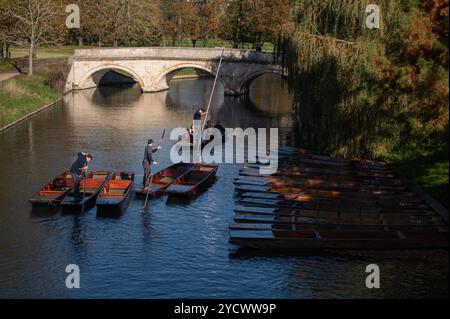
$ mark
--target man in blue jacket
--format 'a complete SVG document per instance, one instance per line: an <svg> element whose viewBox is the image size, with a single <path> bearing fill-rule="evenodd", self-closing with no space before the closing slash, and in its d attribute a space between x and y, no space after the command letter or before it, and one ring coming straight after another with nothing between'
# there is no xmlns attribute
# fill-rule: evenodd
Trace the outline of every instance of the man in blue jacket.
<svg viewBox="0 0 450 319"><path fill-rule="evenodd" d="M73 163L70 169L70 172L72 176L74 183L74 198L75 200L79 200L81 199L80 192L80 178L82 174L86 177L86 173L88 169L88 164L92 159L93 158L91 154L82 152L79 152L77 158Z"/></svg>

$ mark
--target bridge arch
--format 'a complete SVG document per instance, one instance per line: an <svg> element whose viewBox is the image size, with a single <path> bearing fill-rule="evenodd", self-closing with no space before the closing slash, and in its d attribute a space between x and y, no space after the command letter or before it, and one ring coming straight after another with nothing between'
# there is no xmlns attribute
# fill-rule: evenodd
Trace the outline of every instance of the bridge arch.
<svg viewBox="0 0 450 319"><path fill-rule="evenodd" d="M247 74L243 81L240 83L238 91L242 94L248 93L251 85L254 80L260 76L264 74L270 73L271 74L277 74L281 76L283 75L281 69L279 68L263 68L265 69L260 69L251 73Z"/></svg>
<svg viewBox="0 0 450 319"><path fill-rule="evenodd" d="M144 81L140 75L132 69L118 64L108 64L106 65L101 65L91 69L84 74L80 79L78 86L79 88L83 89L95 87L98 87L102 78L106 73L110 71L119 70L124 72L129 75L132 79L138 83L143 90L145 85Z"/></svg>
<svg viewBox="0 0 450 319"><path fill-rule="evenodd" d="M178 63L166 68L162 71L156 76L156 81L159 88L168 89L169 87L170 80L175 76L176 72L186 68L190 68L199 69L211 74L212 76L216 76L215 66L210 63L196 63L189 62L185 63ZM219 74L219 80L224 84L222 79Z"/></svg>

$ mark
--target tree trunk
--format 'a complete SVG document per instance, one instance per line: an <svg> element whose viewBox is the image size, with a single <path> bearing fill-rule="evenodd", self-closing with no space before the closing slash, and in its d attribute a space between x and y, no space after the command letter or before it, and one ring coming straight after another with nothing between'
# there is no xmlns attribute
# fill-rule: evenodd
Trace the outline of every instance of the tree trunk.
<svg viewBox="0 0 450 319"><path fill-rule="evenodd" d="M29 52L29 66L28 75L33 75L33 53L35 50L35 49L34 45L30 45Z"/></svg>
<svg viewBox="0 0 450 319"><path fill-rule="evenodd" d="M82 36L79 36L78 39L78 46L83 46L83 40Z"/></svg>
<svg viewBox="0 0 450 319"><path fill-rule="evenodd" d="M193 47L196 47L196 44L197 40L191 40L192 42Z"/></svg>

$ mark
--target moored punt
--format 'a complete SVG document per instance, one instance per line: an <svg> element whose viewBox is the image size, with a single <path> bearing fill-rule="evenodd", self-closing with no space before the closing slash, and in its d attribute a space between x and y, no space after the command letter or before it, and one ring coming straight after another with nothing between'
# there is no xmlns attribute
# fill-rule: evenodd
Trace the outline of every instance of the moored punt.
<svg viewBox="0 0 450 319"><path fill-rule="evenodd" d="M382 249L413 249L436 248L449 248L449 236L448 231L422 230L395 231L351 230L328 230L318 231L314 230L294 231L286 231L258 230L230 230L230 243L244 247L260 249L285 249L308 250L359 250Z"/></svg>
<svg viewBox="0 0 450 319"><path fill-rule="evenodd" d="M100 191L109 179L111 174L109 171L96 171L89 174L86 178L81 179L80 184L80 200L75 200L73 192L69 192L65 197L61 203L62 208L68 210L80 211L84 210L85 211L93 207L95 204L96 199Z"/></svg>
<svg viewBox="0 0 450 319"><path fill-rule="evenodd" d="M240 189L235 192L243 199L248 198L271 199L285 200L305 202L314 202L312 201L320 202L325 201L323 202L331 201L335 203L346 203L366 205L374 205L383 200L384 207L406 207L425 208L427 206L422 199L415 197L400 197L384 198L375 196L371 197L332 196L328 196L327 192L323 193L316 193L308 191L309 190L290 193L284 192L266 192L249 188L245 189Z"/></svg>
<svg viewBox="0 0 450 319"><path fill-rule="evenodd" d="M320 174L308 172L307 170L301 171L288 171L284 172L279 170L277 173L270 175L261 175L258 168L241 168L239 172L240 177L251 178L275 179L296 180L300 181L305 180L317 179L328 180L333 182L358 183L365 185L379 186L383 187L388 187L403 186L400 180L396 178L383 178L367 176L344 175L330 174Z"/></svg>
<svg viewBox="0 0 450 319"><path fill-rule="evenodd" d="M66 171L58 176L46 185L29 199L32 206L45 206L58 205L72 188L73 186L73 180L71 175L69 171Z"/></svg>
<svg viewBox="0 0 450 319"><path fill-rule="evenodd" d="M218 165L214 164L196 164L194 167L185 174L184 174L175 181L166 189L166 193L170 195L189 197L193 197L210 186L210 185L214 183L216 175L218 169Z"/></svg>
<svg viewBox="0 0 450 319"><path fill-rule="evenodd" d="M168 187L185 173L194 168L198 164L188 163L178 163L163 169L155 174L151 180L150 191L148 187L136 189L134 191L136 195L145 196L149 193L149 195L155 197L163 195L167 187Z"/></svg>
<svg viewBox="0 0 450 319"><path fill-rule="evenodd" d="M128 203L131 198L135 175L134 173L124 172L115 172L110 179L109 179L101 190L96 200L97 212L98 215L102 215L118 213L122 212L125 207Z"/></svg>
<svg viewBox="0 0 450 319"><path fill-rule="evenodd" d="M417 216L416 220L411 220L406 215L387 218L378 214L349 214L333 216L309 216L306 214L299 213L292 215L285 215L267 216L248 214L236 214L234 220L239 223L254 223L276 225L285 225L289 230L294 226L303 226L308 225L312 226L311 228L317 229L321 227L337 228L342 229L346 227L353 227L359 229L375 228L381 230L388 228L391 230L398 230L404 228L426 228L447 227L443 222L431 216Z"/></svg>
<svg viewBox="0 0 450 319"><path fill-rule="evenodd" d="M246 193L247 192L263 193L282 194L286 195L293 194L305 194L322 197L349 198L354 198L367 199L376 198L382 200L407 200L410 202L421 202L410 192L371 191L367 191L363 189L358 190L334 189L321 189L306 187L277 186L245 184L240 184L235 187L236 192Z"/></svg>
<svg viewBox="0 0 450 319"><path fill-rule="evenodd" d="M295 208L291 208L243 206L237 205L234 210L237 214L241 214L287 216L304 216L321 218L319 217L335 218L340 220L344 220L349 217L356 216L362 220L366 216L371 216L378 215L386 220L391 220L397 218L406 218L412 222L419 223L422 218L437 218L436 214L429 210L424 210L420 209L414 210L406 209L392 210L388 210L378 207L371 207L347 208L328 208L323 207L313 208L309 207Z"/></svg>
<svg viewBox="0 0 450 319"><path fill-rule="evenodd" d="M285 187L306 187L312 189L342 190L351 191L375 192L378 191L389 191L396 192L405 191L405 187L401 186L388 186L357 182L347 181L348 182L324 179L306 179L299 178L295 179L289 178L277 178L251 177L241 176L235 179L233 183L236 185L255 185L262 186Z"/></svg>
<svg viewBox="0 0 450 319"><path fill-rule="evenodd" d="M307 167L299 169L283 169L279 166L278 172L270 176L280 177L297 178L302 177L307 178L316 177L350 181L348 180L360 180L366 183L380 184L379 183L390 185L399 185L401 184L400 180L396 178L396 176L391 174L387 175L354 172L350 170L344 172L331 169L314 169ZM268 175L260 175L260 167L250 167L244 166L239 170L239 174L243 176L264 177L268 178Z"/></svg>

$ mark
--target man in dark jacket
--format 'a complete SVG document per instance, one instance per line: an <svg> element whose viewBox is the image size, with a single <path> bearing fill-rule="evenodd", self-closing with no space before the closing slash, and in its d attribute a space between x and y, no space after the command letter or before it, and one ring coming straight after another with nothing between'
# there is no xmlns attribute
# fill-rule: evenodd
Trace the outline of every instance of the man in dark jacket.
<svg viewBox="0 0 450 319"><path fill-rule="evenodd" d="M161 149L161 145L154 149L153 147L153 143L154 143L152 139L149 139L148 142L147 146L145 147L143 163L144 172L143 183L143 188L145 188L149 178L151 171L151 165L157 165L157 162L153 160L152 154L156 152L160 149Z"/></svg>
<svg viewBox="0 0 450 319"><path fill-rule="evenodd" d="M82 152L79 152L77 158L73 163L70 169L70 172L72 176L74 183L74 198L75 200L79 200L81 199L80 192L80 176L83 175L85 176L88 169L88 164L92 159L93 158L91 154Z"/></svg>
<svg viewBox="0 0 450 319"><path fill-rule="evenodd" d="M206 113L203 108L199 108L194 114L193 116L193 120L196 121L201 121L203 116L207 114Z"/></svg>

